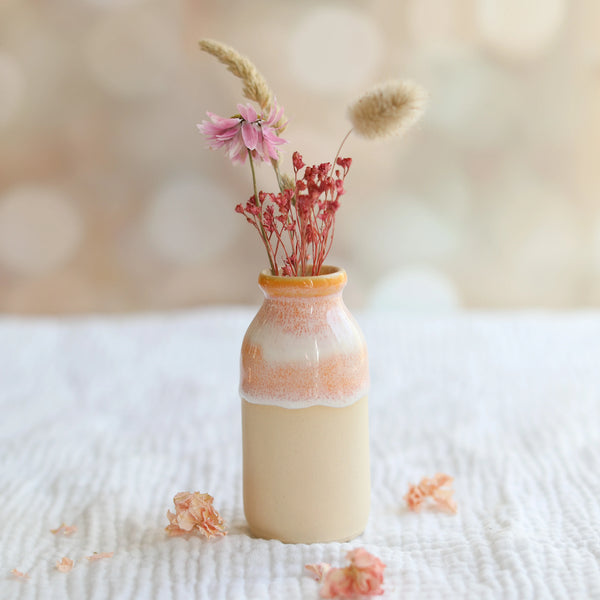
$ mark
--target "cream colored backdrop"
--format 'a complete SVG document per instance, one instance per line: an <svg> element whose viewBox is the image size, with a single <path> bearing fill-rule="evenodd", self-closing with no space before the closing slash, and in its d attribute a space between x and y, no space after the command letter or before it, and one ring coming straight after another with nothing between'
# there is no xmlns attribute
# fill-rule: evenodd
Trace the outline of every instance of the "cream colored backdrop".
<svg viewBox="0 0 600 600"><path fill-rule="evenodd" d="M342 2L111 0L0 0L0 311L24 313L152 310L209 304L258 302L256 275L266 264L257 235L232 208L250 196L249 167L232 167L220 153L208 151L195 126L208 110L227 115L241 99L238 82L212 58L197 51L197 39L208 36L229 43L255 60L289 115L287 159L298 148L312 162L331 160L346 129L345 106L368 86L391 76L414 78L432 93L429 109L419 127L405 139L379 143L350 138L345 151L355 159L337 221L336 242L328 263L344 266L351 276L346 299L351 306L441 311L464 307L575 307L600 304L600 3L596 0L372 0ZM274 187L270 172L264 166L260 176L264 188Z"/></svg>

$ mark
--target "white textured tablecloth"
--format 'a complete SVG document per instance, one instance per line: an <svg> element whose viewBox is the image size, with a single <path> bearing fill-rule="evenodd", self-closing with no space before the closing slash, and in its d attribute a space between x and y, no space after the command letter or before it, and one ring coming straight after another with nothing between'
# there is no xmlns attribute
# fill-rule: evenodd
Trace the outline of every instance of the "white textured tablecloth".
<svg viewBox="0 0 600 600"><path fill-rule="evenodd" d="M600 598L600 313L564 314L469 315L416 319L379 315L358 315L369 345L371 365L372 509L367 531L349 544L290 545L248 537L242 509L240 421L237 392L239 347L253 310L240 309L128 318L61 320L0 320L0 599L284 599L318 599L318 584L304 573L304 563L324 561L341 565L348 550L362 545L385 561L385 598ZM229 536L218 540L167 538L164 529L174 493L184 490L210 492L229 527ZM401 500L409 483L439 471L454 475L459 512L456 516L433 512L410 513ZM56 537L48 532L64 521L79 528L72 537ZM74 570L64 575L53 568L62 555L77 560ZM95 552L114 551L114 557L92 563L78 559ZM13 568L30 573L29 581L16 580L8 573Z"/></svg>

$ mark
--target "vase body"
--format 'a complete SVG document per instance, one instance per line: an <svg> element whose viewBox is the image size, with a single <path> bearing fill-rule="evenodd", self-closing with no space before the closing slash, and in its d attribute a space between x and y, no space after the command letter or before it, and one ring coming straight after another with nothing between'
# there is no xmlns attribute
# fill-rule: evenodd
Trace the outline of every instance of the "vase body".
<svg viewBox="0 0 600 600"><path fill-rule="evenodd" d="M247 331L242 344L240 387L242 407L244 510L251 532L258 537L272 538L291 543L346 541L362 533L367 523L370 504L370 480L368 414L368 395L369 378L366 346L360 329L342 301L342 291L346 283L345 270L325 266L318 277L278 277L262 271L258 282L266 298Z"/></svg>

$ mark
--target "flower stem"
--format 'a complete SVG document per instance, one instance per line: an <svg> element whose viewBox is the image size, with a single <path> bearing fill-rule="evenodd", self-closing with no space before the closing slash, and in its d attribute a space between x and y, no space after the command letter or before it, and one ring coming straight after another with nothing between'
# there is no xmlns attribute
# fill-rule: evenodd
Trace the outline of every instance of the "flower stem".
<svg viewBox="0 0 600 600"><path fill-rule="evenodd" d="M251 150L248 149L248 155L252 176L255 204L260 210L260 220L259 218L260 231L268 256L271 270L274 275L278 275L277 267L271 255L271 248L264 229L262 221L262 208L259 201L259 197L257 187L256 177L253 159L252 157Z"/></svg>
<svg viewBox="0 0 600 600"><path fill-rule="evenodd" d="M336 162L339 156L343 146L353 130L353 128L351 128L347 133L343 139L337 151L337 153L334 159L329 176L331 176L332 175L336 165Z"/></svg>
<svg viewBox="0 0 600 600"><path fill-rule="evenodd" d="M278 185L281 192L285 191L284 190L284 187L279 168L279 161L274 159L271 159L271 163L273 167L277 180Z"/></svg>

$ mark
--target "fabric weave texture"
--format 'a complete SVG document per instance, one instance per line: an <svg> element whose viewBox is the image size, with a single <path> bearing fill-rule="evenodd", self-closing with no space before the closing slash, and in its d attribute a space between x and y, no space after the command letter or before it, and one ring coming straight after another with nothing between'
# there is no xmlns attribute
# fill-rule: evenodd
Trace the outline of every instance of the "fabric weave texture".
<svg viewBox="0 0 600 600"><path fill-rule="evenodd" d="M348 550L362 546L386 563L384 598L600 598L600 313L554 313L460 314L436 318L367 313L357 315L369 348L371 371L372 512L365 534L347 544L288 545L249 537L242 512L240 402L237 393L240 343L254 311L242 307L165 315L55 319L0 318L0 596L1 600L202 599L212 600L317 599L319 587L303 570L306 563L328 562L340 566ZM181 491L209 492L230 533L219 540L169 538L164 530L174 494ZM429 511L410 513L402 500L410 483L440 471L454 476L458 515ZM65 538L49 533L63 522L79 527L75 534ZM65 555L76 561L70 573L57 572L54 565ZM82 558L95 552L115 552L112 558L89 562ZM8 573L14 567L29 574L30 580L16 580Z"/></svg>

